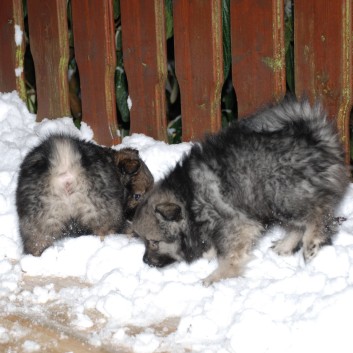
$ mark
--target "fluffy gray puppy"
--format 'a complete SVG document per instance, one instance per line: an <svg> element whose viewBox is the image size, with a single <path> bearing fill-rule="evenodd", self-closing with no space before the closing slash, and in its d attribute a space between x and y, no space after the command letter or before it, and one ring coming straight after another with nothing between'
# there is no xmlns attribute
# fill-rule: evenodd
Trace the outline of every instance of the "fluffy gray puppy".
<svg viewBox="0 0 353 353"><path fill-rule="evenodd" d="M124 149L117 151L80 140L71 136L59 135L52 135L28 153L21 165L16 193L16 203L19 220L19 227L25 253L38 256L58 239L69 236L74 237L86 234L94 234L102 236L123 231L126 224L126 219L132 216L139 201L143 199L144 192L153 186L153 178L147 167L139 157L138 151L131 149Z"/></svg>
<svg viewBox="0 0 353 353"><path fill-rule="evenodd" d="M335 211L344 194L349 183L348 175L344 162L344 153L334 123L329 121L320 106L310 107L309 103L287 100L279 105L265 110L249 118L248 122L240 122L216 134L207 136L203 142L194 145L191 150L171 172L157 184L137 208L133 223L133 231L144 240L146 248L143 261L152 266L162 267L175 261L185 261L189 263L211 252L215 253L218 259L218 268L203 281L206 286L225 278L241 275L253 248L269 225L281 225L287 232L286 237L273 244L273 250L280 255L292 254L302 248L305 261L312 259L323 245L330 244L332 235L336 232Z"/></svg>

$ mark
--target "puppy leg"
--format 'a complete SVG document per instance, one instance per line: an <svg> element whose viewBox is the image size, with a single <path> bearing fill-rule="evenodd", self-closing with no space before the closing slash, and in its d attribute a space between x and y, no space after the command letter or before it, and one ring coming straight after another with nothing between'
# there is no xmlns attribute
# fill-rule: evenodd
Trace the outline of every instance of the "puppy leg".
<svg viewBox="0 0 353 353"><path fill-rule="evenodd" d="M248 254L242 254L241 256L237 256L240 255L235 253L233 255L229 255L224 257L218 258L218 266L216 270L203 280L203 286L207 287L223 279L231 278L240 276L243 272L243 267L246 263L250 257Z"/></svg>
<svg viewBox="0 0 353 353"><path fill-rule="evenodd" d="M91 230L93 234L98 235L103 242L105 235L115 234L121 229L124 223L123 221L122 212L120 204L116 203L114 204L106 202L106 203L101 200L96 200L97 205L92 204L88 202L86 203L81 203L78 208L77 217L78 221L86 228Z"/></svg>
<svg viewBox="0 0 353 353"><path fill-rule="evenodd" d="M281 256L288 256L292 255L298 251L299 251L302 246L302 240L304 232L304 228L296 228L298 229L293 229L289 230L285 237L282 239L273 242L273 244L271 247L275 253Z"/></svg>
<svg viewBox="0 0 353 353"><path fill-rule="evenodd" d="M303 238L303 255L305 262L308 262L314 258L317 254L321 247L325 245L331 245L331 236L322 230L325 228L321 225L318 225L314 223L310 223L312 224L308 224Z"/></svg>
<svg viewBox="0 0 353 353"><path fill-rule="evenodd" d="M117 232L116 229L112 228L102 227L100 227L94 230L93 229L93 234L94 234L100 237L100 240L103 242L106 236L111 234L115 234Z"/></svg>
<svg viewBox="0 0 353 353"><path fill-rule="evenodd" d="M24 254L30 254L34 256L40 256L48 247L52 246L55 241L63 237L63 224L55 219L48 219L43 224L41 220L30 220L22 219L20 222L20 231L23 243Z"/></svg>
<svg viewBox="0 0 353 353"><path fill-rule="evenodd" d="M209 286L214 283L223 279L236 277L241 275L243 272L244 266L250 258L250 253L257 240L261 235L263 229L262 225L249 220L249 222L245 222L233 224L225 229L219 240L217 248L219 265L217 269L202 281L205 286Z"/></svg>
<svg viewBox="0 0 353 353"><path fill-rule="evenodd" d="M316 256L320 248L326 245L331 245L332 243L331 236L337 232L338 223L331 215L330 217L331 212L325 212L321 211L317 212L316 216L312 217L311 222L307 222L306 228L303 239L303 254L305 262L309 261ZM322 216L323 213L330 216Z"/></svg>
<svg viewBox="0 0 353 353"><path fill-rule="evenodd" d="M34 256L40 256L48 247L52 246L55 241L61 237L56 237L51 235L41 234L37 234L35 238L36 239L27 238L23 243L24 253L26 254L30 254Z"/></svg>
<svg viewBox="0 0 353 353"><path fill-rule="evenodd" d="M107 223L105 224L101 224L101 222L99 222L99 220L94 221L94 220L90 223L93 224L92 229L93 234L99 236L101 241L104 241L105 237L108 235L117 233L117 229L115 225L115 227L111 224Z"/></svg>

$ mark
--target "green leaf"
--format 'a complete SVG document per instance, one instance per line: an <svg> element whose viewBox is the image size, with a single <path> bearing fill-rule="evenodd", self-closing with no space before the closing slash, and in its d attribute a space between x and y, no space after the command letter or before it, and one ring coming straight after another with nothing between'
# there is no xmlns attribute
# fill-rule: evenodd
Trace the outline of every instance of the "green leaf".
<svg viewBox="0 0 353 353"><path fill-rule="evenodd" d="M119 112L123 122L128 123L130 120L130 112L127 101L128 97L128 87L126 75L123 64L122 40L121 29L119 28L117 32L116 41L117 41L116 45L117 55L117 64L115 76L115 81L116 101Z"/></svg>
<svg viewBox="0 0 353 353"><path fill-rule="evenodd" d="M113 7L114 19L118 19L120 16L120 0L114 0L113 5Z"/></svg>
<svg viewBox="0 0 353 353"><path fill-rule="evenodd" d="M166 26L166 39L168 39L172 37L173 35L173 9L172 0L165 0L165 12L166 22L165 20Z"/></svg>
<svg viewBox="0 0 353 353"><path fill-rule="evenodd" d="M294 67L294 47L293 42L294 44L293 21L293 17L286 15L285 20L285 31L284 35L285 45L285 52L286 74L286 78L288 90L292 93L296 92L295 91Z"/></svg>
<svg viewBox="0 0 353 353"><path fill-rule="evenodd" d="M130 118L130 113L129 108L127 102L128 96L128 92L126 76L124 71L122 67L118 66L116 69L116 100L118 109L120 113L121 117L124 122L129 122Z"/></svg>
<svg viewBox="0 0 353 353"><path fill-rule="evenodd" d="M230 70L231 62L231 45L230 24L230 0L222 0L222 16L223 36L223 40L224 72L224 80L227 77Z"/></svg>
<svg viewBox="0 0 353 353"><path fill-rule="evenodd" d="M27 0L23 0L22 2L23 12L23 17L25 18L27 15Z"/></svg>

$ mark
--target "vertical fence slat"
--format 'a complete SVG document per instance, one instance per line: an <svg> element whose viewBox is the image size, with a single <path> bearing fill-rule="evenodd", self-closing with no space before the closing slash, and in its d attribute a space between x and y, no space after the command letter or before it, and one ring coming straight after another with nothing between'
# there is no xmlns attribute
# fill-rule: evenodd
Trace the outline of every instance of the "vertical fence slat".
<svg viewBox="0 0 353 353"><path fill-rule="evenodd" d="M80 75L82 107L82 119L91 126L94 132L94 138L98 143L109 146L119 142L116 109L114 77L116 66L116 57L114 24L113 5L111 0L72 0L73 34L74 32L75 55Z"/></svg>
<svg viewBox="0 0 353 353"><path fill-rule="evenodd" d="M167 73L166 60L166 41L165 34L164 1L156 0L152 1L138 0L120 0L122 28L122 40L124 64L129 86L129 92L132 103L130 114L130 129L132 133L136 132L145 134L160 140L167 140L166 102L165 87Z"/></svg>
<svg viewBox="0 0 353 353"><path fill-rule="evenodd" d="M296 92L298 96L307 96L313 101L317 99L322 101L330 117L336 119L345 147L347 164L349 161L349 119L352 101L352 82L353 78L352 63L352 34L353 30L352 21L352 0L323 1L319 0L295 0L295 68Z"/></svg>
<svg viewBox="0 0 353 353"><path fill-rule="evenodd" d="M37 99L38 104L37 119L62 117L70 115L67 73L68 69L68 59L69 57L66 0L53 0L49 1L33 0L29 0L27 4L30 41L30 45L35 67Z"/></svg>
<svg viewBox="0 0 353 353"><path fill-rule="evenodd" d="M0 61L0 92L9 92L14 90L18 91L21 98L25 99L26 96L25 89L23 67L23 62L25 47L22 1L20 0L4 0L1 2L0 17L0 46L1 50ZM16 43L15 36L16 27L19 34L21 30L23 34L21 42Z"/></svg>
<svg viewBox="0 0 353 353"><path fill-rule="evenodd" d="M232 76L238 102L238 113L241 118L253 112L260 107L266 104L280 100L285 94L286 90L285 79L285 58L284 35L284 15L283 0L231 0L231 25L232 47Z"/></svg>
<svg viewBox="0 0 353 353"><path fill-rule="evenodd" d="M176 74L180 88L181 96L182 128L184 141L201 138L205 132L216 132L221 126L221 118L220 101L223 82L223 59L222 36L222 0L205 1L201 0L190 1L186 0L174 0L173 5L174 27L175 59Z"/></svg>

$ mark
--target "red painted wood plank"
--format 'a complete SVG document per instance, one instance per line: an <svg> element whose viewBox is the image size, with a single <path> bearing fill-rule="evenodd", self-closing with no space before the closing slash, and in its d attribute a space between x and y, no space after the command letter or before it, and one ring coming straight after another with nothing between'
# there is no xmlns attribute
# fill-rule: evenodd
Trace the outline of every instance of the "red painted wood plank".
<svg viewBox="0 0 353 353"><path fill-rule="evenodd" d="M23 62L25 47L25 39L23 34L21 41L19 37L17 42L15 40L15 32L20 33L20 32L24 33L22 0L3 0L0 5L0 46L1 50L0 61L0 92L9 92L14 90L18 91L21 98L25 100L26 94L25 89L23 67Z"/></svg>
<svg viewBox="0 0 353 353"><path fill-rule="evenodd" d="M352 58L353 47L352 42L352 35L353 31L352 18L353 5L352 0L323 1L317 0L306 1L296 0L295 5L295 69L296 91L298 96L307 95L312 101L320 100L328 111L329 116L336 119L345 147L347 164L349 160L349 121L352 105L352 89L353 85Z"/></svg>
<svg viewBox="0 0 353 353"><path fill-rule="evenodd" d="M67 74L69 53L68 44L67 16L66 11L67 0L53 0L49 1L33 0L29 0L27 4L29 28L30 45L35 67L38 109L37 114L37 119L62 117L70 115Z"/></svg>
<svg viewBox="0 0 353 353"><path fill-rule="evenodd" d="M223 60L222 37L222 0L207 1L199 0L190 1L186 0L174 0L173 5L174 26L175 62L176 74L180 88L181 96L181 103L183 140L186 141L201 138L205 132L214 132L220 129L221 125L220 99L223 82Z"/></svg>
<svg viewBox="0 0 353 353"><path fill-rule="evenodd" d="M241 118L253 112L263 105L280 100L284 96L286 91L285 80L285 58L284 35L284 9L282 0L231 0L231 20L232 52L232 77L237 97L238 105L238 113Z"/></svg>
<svg viewBox="0 0 353 353"><path fill-rule="evenodd" d="M82 119L91 126L94 132L94 139L101 144L109 146L121 142L118 131L116 107L114 77L116 66L115 34L114 30L113 7L112 0L72 0L71 4L72 8L73 27L75 50L75 55L80 75L82 106Z"/></svg>
<svg viewBox="0 0 353 353"><path fill-rule="evenodd" d="M130 115L130 131L133 133L143 133L160 140L167 140L167 133L165 83L167 75L166 58L165 20L164 15L164 1L156 0L152 1L138 0L120 0L122 31L123 53L124 66L128 80L130 97L132 104Z"/></svg>

